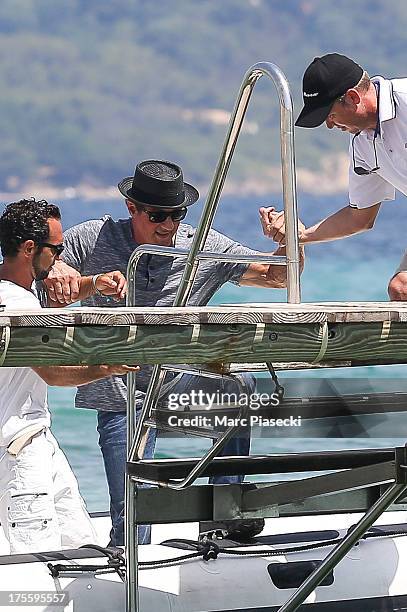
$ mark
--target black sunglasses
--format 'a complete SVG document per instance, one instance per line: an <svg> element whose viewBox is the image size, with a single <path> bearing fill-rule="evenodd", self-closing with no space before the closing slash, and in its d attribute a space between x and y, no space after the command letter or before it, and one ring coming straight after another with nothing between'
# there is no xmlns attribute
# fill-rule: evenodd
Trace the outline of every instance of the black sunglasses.
<svg viewBox="0 0 407 612"><path fill-rule="evenodd" d="M375 159L375 167L369 170L364 168L360 166L356 166L355 158L354 141L356 137L360 133L356 133L352 139L352 148L353 166L353 170L358 176L364 175L368 175L373 173L380 169L378 165L377 153L376 146L376 138L377 134L375 133L373 140L373 144Z"/></svg>
<svg viewBox="0 0 407 612"><path fill-rule="evenodd" d="M187 213L187 208L182 208L170 211L165 210L159 211L157 210L151 211L141 206L137 206L137 209L144 212L148 215L150 222L155 223L161 223L165 221L169 216L174 222L183 220Z"/></svg>
<svg viewBox="0 0 407 612"><path fill-rule="evenodd" d="M57 244L53 244L45 242L40 242L42 243L38 243L38 246L50 248L54 253L56 256L60 256L64 250L64 248L65 248L63 243Z"/></svg>

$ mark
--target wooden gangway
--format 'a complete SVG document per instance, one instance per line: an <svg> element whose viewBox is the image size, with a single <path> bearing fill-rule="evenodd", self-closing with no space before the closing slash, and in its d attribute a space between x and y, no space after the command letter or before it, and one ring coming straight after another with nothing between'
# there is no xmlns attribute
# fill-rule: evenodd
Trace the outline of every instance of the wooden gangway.
<svg viewBox="0 0 407 612"><path fill-rule="evenodd" d="M0 313L1 342L0 347L0 358L3 366L56 365L110 363L164 364L168 363L203 364L281 362L303 362L310 367L317 364L342 365L346 362L352 365L407 362L407 302L347 302L343 303L312 303L290 304L285 303L230 305L199 307L158 307L76 308L44 309L40 311L19 311L7 310Z"/></svg>

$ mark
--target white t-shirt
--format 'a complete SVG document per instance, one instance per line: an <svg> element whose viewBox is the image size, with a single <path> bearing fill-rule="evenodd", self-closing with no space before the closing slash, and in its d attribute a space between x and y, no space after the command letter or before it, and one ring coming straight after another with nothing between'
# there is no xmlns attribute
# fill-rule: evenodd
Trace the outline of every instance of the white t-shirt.
<svg viewBox="0 0 407 612"><path fill-rule="evenodd" d="M379 131L374 142L374 130L364 130L353 139L355 164L369 170L375 167L375 160L374 143L376 147L378 170L368 175L357 175L353 168L352 142L353 136L351 138L349 176L349 201L351 206L358 208L368 207L386 200L395 200L395 189L407 195L407 78L388 80L381 77L374 77L371 81L377 84L378 90L379 112Z"/></svg>
<svg viewBox="0 0 407 612"><path fill-rule="evenodd" d="M47 403L47 385L31 368L15 367L0 367L0 446L7 446L22 434L38 430L40 426L50 427L50 416ZM5 311L9 309L16 310L37 310L41 308L40 302L33 293L9 281L1 280L0 285L0 294L1 304L5 306Z"/></svg>

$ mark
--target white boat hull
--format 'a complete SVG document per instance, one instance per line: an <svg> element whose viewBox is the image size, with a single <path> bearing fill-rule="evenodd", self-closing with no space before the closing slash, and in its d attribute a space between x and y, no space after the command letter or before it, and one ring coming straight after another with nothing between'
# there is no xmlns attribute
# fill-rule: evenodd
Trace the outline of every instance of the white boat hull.
<svg viewBox="0 0 407 612"><path fill-rule="evenodd" d="M151 570L140 570L139 575L141 612L193 612L257 610L275 611L289 598L296 588L281 588L271 576L273 569L287 563L309 562L323 559L331 548L326 548L272 557L252 557L220 556L213 561L194 560L171 567ZM318 612L367 612L407 610L407 535L360 541L334 570L331 583L317 588L306 601L308 610ZM0 589L13 592L64 591L69 592L69 603L64 606L45 605L41 606L16 605L4 606L1 610L46 612L68 610L79 612L125 612L125 587L117 574L94 575L90 572L79 574L64 574L57 578L51 576L46 562L37 554L28 563L12 562L10 557L0 557ZM320 517L297 517L293 519L273 519L266 521L265 534L287 533L344 528L339 534L344 535L346 528L355 522L355 515ZM197 539L197 525L173 525L153 527L153 540L158 541L173 537ZM188 552L155 543L139 547L139 561L146 561L178 557ZM105 557L54 561L66 564L107 564ZM287 544L260 545L261 550L303 545L305 539L293 536ZM404 522L406 513L385 513L380 523ZM289 574L294 581L299 565L291 565ZM100 527L107 528L106 520L96 519ZM244 550L254 551L253 546Z"/></svg>

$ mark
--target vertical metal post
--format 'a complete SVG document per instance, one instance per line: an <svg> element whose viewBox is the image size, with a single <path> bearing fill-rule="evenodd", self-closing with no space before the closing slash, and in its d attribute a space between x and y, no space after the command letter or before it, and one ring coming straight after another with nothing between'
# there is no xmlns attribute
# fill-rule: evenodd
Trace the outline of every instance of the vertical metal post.
<svg viewBox="0 0 407 612"><path fill-rule="evenodd" d="M136 485L126 470L125 479L125 508L124 527L126 570L126 612L139 612L138 570L138 552L137 527L135 521L136 507ZM135 404L136 376L134 372L127 374L127 440L126 455L128 461L129 459L129 453L135 434ZM135 277L136 265L128 269L129 286L126 301L127 306L133 305L135 297ZM135 258L137 263L141 255L137 254Z"/></svg>
<svg viewBox="0 0 407 612"><path fill-rule="evenodd" d="M136 503L136 485L126 471L125 478L125 506L124 529L125 544L126 566L126 612L138 612L139 608L138 573L138 554L137 527L135 523ZM127 443L126 452L127 460L129 460L129 453L135 432L135 405L136 375L130 372L127 376Z"/></svg>
<svg viewBox="0 0 407 612"><path fill-rule="evenodd" d="M125 502L125 525L124 523L125 539L126 569L126 612L140 612L139 600L138 577L138 532L136 522L136 495L137 491L135 483L130 476L126 473Z"/></svg>
<svg viewBox="0 0 407 612"><path fill-rule="evenodd" d="M343 559L346 554L352 547L366 532L383 512L407 489L406 485L400 484L393 484L375 503L338 545L333 549L320 565L304 582L287 602L283 606L279 608L278 612L295 612L312 592L336 565Z"/></svg>
<svg viewBox="0 0 407 612"><path fill-rule="evenodd" d="M139 612L138 569L138 530L136 522L137 503L136 505L137 485L126 472L125 481L125 514L124 523L126 566L126 612ZM128 373L127 378L127 460L133 460L136 449L135 401L136 383L136 373ZM128 289L126 300L126 306L134 306L136 299L135 295L136 287L136 273L138 262L143 254L162 251L164 247L159 247L152 245L145 245L133 252L129 260L127 269ZM145 419L145 414L148 410L156 394L159 390L162 377L160 367L156 366L154 379L155 383L149 386L146 400L143 405L143 418L140 418L138 429L140 436L149 432L144 432L143 424ZM168 256L173 256L181 251L168 248Z"/></svg>

